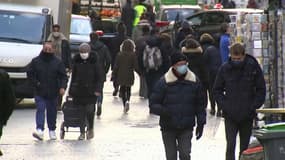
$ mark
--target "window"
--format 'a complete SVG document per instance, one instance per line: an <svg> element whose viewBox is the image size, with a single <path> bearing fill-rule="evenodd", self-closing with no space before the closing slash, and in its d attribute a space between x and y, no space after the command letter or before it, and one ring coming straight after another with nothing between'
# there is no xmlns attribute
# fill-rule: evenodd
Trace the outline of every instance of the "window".
<svg viewBox="0 0 285 160"><path fill-rule="evenodd" d="M199 15L192 17L189 19L188 20L191 25L201 25L202 21L203 14L199 14Z"/></svg>
<svg viewBox="0 0 285 160"><path fill-rule="evenodd" d="M219 13L208 13L205 17L205 24L220 24L224 22L224 18L223 14Z"/></svg>

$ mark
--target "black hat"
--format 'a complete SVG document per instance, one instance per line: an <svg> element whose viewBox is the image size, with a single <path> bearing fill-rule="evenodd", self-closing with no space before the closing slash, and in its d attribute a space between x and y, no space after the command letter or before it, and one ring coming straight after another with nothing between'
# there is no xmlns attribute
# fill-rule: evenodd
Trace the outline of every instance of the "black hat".
<svg viewBox="0 0 285 160"><path fill-rule="evenodd" d="M175 65L177 62L182 61L187 61L187 57L183 54L180 52L175 52L175 53L171 55L171 65Z"/></svg>

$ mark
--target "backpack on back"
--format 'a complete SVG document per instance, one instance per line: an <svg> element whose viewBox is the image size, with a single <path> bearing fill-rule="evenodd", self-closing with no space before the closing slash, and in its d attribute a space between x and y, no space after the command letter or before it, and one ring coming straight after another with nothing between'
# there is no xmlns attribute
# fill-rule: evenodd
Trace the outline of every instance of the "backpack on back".
<svg viewBox="0 0 285 160"><path fill-rule="evenodd" d="M148 45L146 45L146 46L143 53L143 64L147 71L152 70L158 70L159 68L162 64L162 57L161 52L159 48L155 46L156 47L151 47Z"/></svg>

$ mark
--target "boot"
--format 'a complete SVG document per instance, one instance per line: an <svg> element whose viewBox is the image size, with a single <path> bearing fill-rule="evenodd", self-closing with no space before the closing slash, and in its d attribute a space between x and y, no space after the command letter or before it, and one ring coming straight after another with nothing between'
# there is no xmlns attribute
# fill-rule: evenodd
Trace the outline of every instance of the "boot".
<svg viewBox="0 0 285 160"><path fill-rule="evenodd" d="M3 154L1 150L0 151L0 156L4 155Z"/></svg>
<svg viewBox="0 0 285 160"><path fill-rule="evenodd" d="M126 101L125 105L124 106L124 113L127 113L129 110L129 101Z"/></svg>
<svg viewBox="0 0 285 160"><path fill-rule="evenodd" d="M87 138L88 140L93 138L94 137L94 133L93 129L91 129L87 131Z"/></svg>
<svg viewBox="0 0 285 160"><path fill-rule="evenodd" d="M113 96L117 96L118 90L116 88L113 92Z"/></svg>
<svg viewBox="0 0 285 160"><path fill-rule="evenodd" d="M96 112L97 116L100 116L102 112L102 104L98 103L97 106L97 114Z"/></svg>

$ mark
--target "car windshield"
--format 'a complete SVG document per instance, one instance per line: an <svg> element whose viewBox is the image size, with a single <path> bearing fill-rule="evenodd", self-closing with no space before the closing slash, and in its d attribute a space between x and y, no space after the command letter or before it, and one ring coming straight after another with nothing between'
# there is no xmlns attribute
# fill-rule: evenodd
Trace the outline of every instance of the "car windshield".
<svg viewBox="0 0 285 160"><path fill-rule="evenodd" d="M179 20L184 20L188 17L192 15L198 11L197 9L183 8L174 8L172 9L166 9L163 11L162 18L161 20L164 21L174 21L176 18L177 14L179 14Z"/></svg>
<svg viewBox="0 0 285 160"><path fill-rule="evenodd" d="M85 35L89 35L92 31L92 27L90 22L89 19L84 19L74 18L71 20L71 24L70 33L72 34Z"/></svg>
<svg viewBox="0 0 285 160"><path fill-rule="evenodd" d="M42 42L43 40L44 34L45 18L43 15L31 13L27 13L11 11L1 11L0 9L0 27L1 25L0 34L0 41L9 41L27 43L33 43L38 44Z"/></svg>

